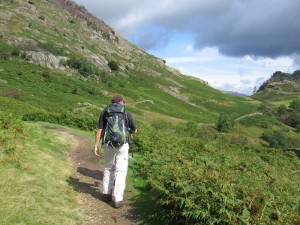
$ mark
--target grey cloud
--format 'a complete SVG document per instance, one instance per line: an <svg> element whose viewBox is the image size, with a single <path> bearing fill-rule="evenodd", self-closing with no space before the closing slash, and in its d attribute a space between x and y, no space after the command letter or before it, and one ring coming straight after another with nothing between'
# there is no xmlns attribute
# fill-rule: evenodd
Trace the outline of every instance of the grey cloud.
<svg viewBox="0 0 300 225"><path fill-rule="evenodd" d="M145 32L144 34L140 36L135 40L134 41L136 44L146 50L152 49L150 50L155 50L164 46L168 43L170 36L168 33L160 31L161 32L154 32L148 31L150 32ZM150 37L152 38L149 38Z"/></svg>
<svg viewBox="0 0 300 225"><path fill-rule="evenodd" d="M182 26L180 29L186 30L194 34L195 38L194 47L201 49L207 46L217 47L222 54L229 56L242 56L246 55L276 57L296 53L300 54L300 41L299 43L300 27L299 13L300 7L300 1L296 0L289 0L285 1L277 0L270 1L264 0L255 0L249 1L235 0L224 2L224 6L217 11L212 11L209 13L198 13L194 11L192 16L188 11L186 17L183 15L177 19L182 21L177 24ZM179 29L179 26L174 26L173 29ZM171 23L176 24L174 20Z"/></svg>
<svg viewBox="0 0 300 225"><path fill-rule="evenodd" d="M88 11L114 28L116 28L117 22L126 16L134 7L139 2L136 0L118 0L114 1L108 0L72 0L77 4L85 6L85 7Z"/></svg>
<svg viewBox="0 0 300 225"><path fill-rule="evenodd" d="M130 35L129 30L133 31L149 29L153 26L162 28L165 33L180 32L188 32L192 34L194 38L194 47L200 49L207 47L217 47L221 54L229 56L240 56L249 55L254 56L273 57L273 58L295 54L300 55L300 22L299 18L300 4L300 0L253 0L249 1L241 0L204 0L200 1L196 0L185 1L181 0L162 0L158 1L148 0L143 1L133 0L116 1L102 0L75 0L76 2L84 5L97 16L115 28L123 34L132 39L142 47L147 49L165 44L167 39L163 38L159 38L151 32L147 34L147 41L145 41L145 32L142 34L134 33ZM131 24L121 23L126 19L133 19ZM295 62L299 62L298 58Z"/></svg>

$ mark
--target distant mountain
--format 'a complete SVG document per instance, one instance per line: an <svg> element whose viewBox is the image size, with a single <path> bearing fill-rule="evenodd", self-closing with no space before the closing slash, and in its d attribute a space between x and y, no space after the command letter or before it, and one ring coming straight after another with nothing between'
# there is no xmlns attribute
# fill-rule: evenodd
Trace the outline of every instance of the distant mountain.
<svg viewBox="0 0 300 225"><path fill-rule="evenodd" d="M231 91L224 91L224 93L234 96L246 97L247 95L242 93Z"/></svg>

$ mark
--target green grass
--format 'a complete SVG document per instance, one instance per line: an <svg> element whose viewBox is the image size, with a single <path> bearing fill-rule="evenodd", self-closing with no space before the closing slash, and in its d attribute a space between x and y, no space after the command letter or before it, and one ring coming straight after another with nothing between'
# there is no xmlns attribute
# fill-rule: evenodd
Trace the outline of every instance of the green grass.
<svg viewBox="0 0 300 225"><path fill-rule="evenodd" d="M76 192L68 185L67 180L73 173L71 164L66 159L66 153L69 145L66 140L56 133L41 128L33 124L22 125L19 122L15 123L10 121L9 123L12 127L6 129L1 126L1 132L6 134L6 140L15 133L10 144L14 144L15 156L11 153L5 153L5 149L8 145L2 147L0 153L1 164L0 165L0 223L9 225L18 224L71 224L81 224L81 218L78 206ZM22 131L14 132L14 130L23 126ZM9 159L15 157L13 161ZM3 125L5 121L1 120Z"/></svg>
<svg viewBox="0 0 300 225"><path fill-rule="evenodd" d="M286 92L284 93L276 91L267 91L269 92L264 92L255 94L254 96L255 98L275 105L278 106L282 104L287 106L288 104L299 97L299 92Z"/></svg>
<svg viewBox="0 0 300 225"><path fill-rule="evenodd" d="M1 95L0 103L4 106L3 110L8 112L12 111L22 115L37 111L51 113L70 113L76 116L86 116L97 120L100 112L110 100L111 96L117 93L124 95L130 110L137 115L142 115L144 111L163 115L177 120L194 121L198 123L208 123L215 122L218 116L220 110L230 113L234 113L242 115L256 111L257 105L243 99L226 95L207 86L201 83L193 82L188 81L188 78L173 78L177 82L183 82L184 86L182 93L188 97L195 106L189 104L165 92L157 86L158 83L163 84L167 87L172 84L164 78L164 74L160 77L155 77L150 79L146 76L136 75L134 71L129 75L131 79L118 76L117 74L111 74L108 83L100 82L96 82L92 79L83 79L79 75L67 76L60 71L52 70L25 62L15 57L8 61L0 61L1 77L3 81L0 83ZM91 105L83 110L79 104L87 103ZM27 103L28 107L23 107L21 111L17 106L26 105ZM149 102L134 104L145 100ZM7 104L12 98L12 104ZM186 92L191 89L190 93Z"/></svg>

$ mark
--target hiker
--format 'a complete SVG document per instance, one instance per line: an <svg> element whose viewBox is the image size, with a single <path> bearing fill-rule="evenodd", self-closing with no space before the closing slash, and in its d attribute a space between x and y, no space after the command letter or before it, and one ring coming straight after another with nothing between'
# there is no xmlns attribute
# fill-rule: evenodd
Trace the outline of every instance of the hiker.
<svg viewBox="0 0 300 225"><path fill-rule="evenodd" d="M95 142L94 154L98 157L102 158L98 148L101 138L104 151L105 166L104 164L103 187L102 193L104 201L113 201L113 207L118 208L123 206L123 197L125 186L127 172L128 162L129 140L131 134L137 133L137 128L131 114L127 111L125 111L125 102L122 96L117 95L112 98L112 103L108 105L102 112L98 121ZM117 131L112 129L119 129Z"/></svg>

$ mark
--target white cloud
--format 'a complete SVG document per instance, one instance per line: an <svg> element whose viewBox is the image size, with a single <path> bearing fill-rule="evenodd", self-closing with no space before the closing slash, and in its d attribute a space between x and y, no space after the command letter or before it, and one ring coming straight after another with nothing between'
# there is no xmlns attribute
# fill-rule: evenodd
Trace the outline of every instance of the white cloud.
<svg viewBox="0 0 300 225"><path fill-rule="evenodd" d="M275 59L259 57L260 58L255 58L248 56L241 58L223 56L214 48L207 48L201 51L194 50L189 44L185 50L190 54L186 57L174 57L166 58L166 63L177 68L183 73L195 76L208 82L212 86L221 90L236 91L247 94L251 94L255 86L259 86L275 72L279 70L285 72L293 69L293 59L286 57L280 57ZM227 89L232 87L232 90Z"/></svg>

